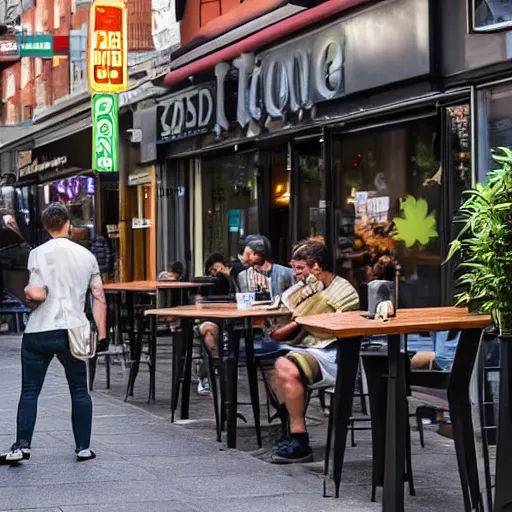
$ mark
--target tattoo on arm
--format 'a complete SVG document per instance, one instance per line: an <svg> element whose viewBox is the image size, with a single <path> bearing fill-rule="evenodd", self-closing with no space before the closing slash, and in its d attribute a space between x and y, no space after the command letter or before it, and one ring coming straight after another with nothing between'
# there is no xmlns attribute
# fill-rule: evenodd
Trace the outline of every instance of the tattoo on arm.
<svg viewBox="0 0 512 512"><path fill-rule="evenodd" d="M102 281L100 276L96 276L91 279L90 286L91 292L93 299L103 304L106 304L106 300Z"/></svg>

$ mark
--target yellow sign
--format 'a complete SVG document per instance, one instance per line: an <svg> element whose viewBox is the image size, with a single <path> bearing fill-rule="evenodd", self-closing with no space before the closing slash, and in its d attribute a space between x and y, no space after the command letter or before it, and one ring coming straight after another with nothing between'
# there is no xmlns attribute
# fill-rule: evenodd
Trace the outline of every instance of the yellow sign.
<svg viewBox="0 0 512 512"><path fill-rule="evenodd" d="M91 5L89 28L88 73L89 89L91 93L118 93L128 89L128 54L127 31L127 17L126 6L122 1L110 0L97 0Z"/></svg>

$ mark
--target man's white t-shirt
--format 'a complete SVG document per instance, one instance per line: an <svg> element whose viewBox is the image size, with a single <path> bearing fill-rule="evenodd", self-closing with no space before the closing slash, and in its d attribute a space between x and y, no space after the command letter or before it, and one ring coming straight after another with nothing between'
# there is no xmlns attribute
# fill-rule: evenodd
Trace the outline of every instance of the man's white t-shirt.
<svg viewBox="0 0 512 512"><path fill-rule="evenodd" d="M29 284L48 288L46 300L42 303L31 313L25 332L30 333L68 329L83 326L88 322L85 312L85 298L92 278L101 274L95 257L92 253L80 245L65 238L57 238L49 241L31 251L28 260L28 269L30 273Z"/></svg>

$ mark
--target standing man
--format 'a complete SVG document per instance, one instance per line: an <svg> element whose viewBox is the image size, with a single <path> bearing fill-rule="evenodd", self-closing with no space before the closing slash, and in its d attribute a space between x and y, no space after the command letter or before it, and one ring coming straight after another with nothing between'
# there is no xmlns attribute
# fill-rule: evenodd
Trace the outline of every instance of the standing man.
<svg viewBox="0 0 512 512"><path fill-rule="evenodd" d="M27 300L34 305L35 309L30 316L22 341L22 387L17 416L17 434L16 441L9 452L0 455L0 463L14 463L30 458L31 443L36 420L38 399L50 361L56 356L64 367L71 395L72 405L72 421L78 462L94 459L96 455L90 449L92 418L92 403L88 388L86 363L73 357L70 352L68 338L68 329L80 327L88 321L84 313L86 293L90 287L93 299L92 311L99 335L98 352L108 348L106 325L107 309L99 267L96 259L90 251L69 240L70 219L68 211L64 203L51 203L42 214L43 226L52 239L31 251L28 264L30 274L29 283L25 290Z"/></svg>

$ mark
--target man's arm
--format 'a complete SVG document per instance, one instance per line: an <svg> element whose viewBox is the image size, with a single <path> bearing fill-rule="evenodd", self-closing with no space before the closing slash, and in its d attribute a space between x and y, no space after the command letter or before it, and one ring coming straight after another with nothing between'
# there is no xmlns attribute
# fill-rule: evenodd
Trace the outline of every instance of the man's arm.
<svg viewBox="0 0 512 512"><path fill-rule="evenodd" d="M98 331L99 340L104 340L107 336L107 305L101 278L98 274L91 278L90 287L93 300L92 311L93 315Z"/></svg>
<svg viewBox="0 0 512 512"><path fill-rule="evenodd" d="M29 284L24 290L26 299L30 303L37 304L41 303L45 301L47 297L47 292L45 288Z"/></svg>
<svg viewBox="0 0 512 512"><path fill-rule="evenodd" d="M275 330L271 333L271 337L273 341L280 342L287 341L292 339L300 332L300 327L298 323L292 320L291 322Z"/></svg>
<svg viewBox="0 0 512 512"><path fill-rule="evenodd" d="M30 307L34 309L47 298L48 290L43 279L38 259L38 256L35 251L31 251L28 260L29 282L24 291L27 302Z"/></svg>

